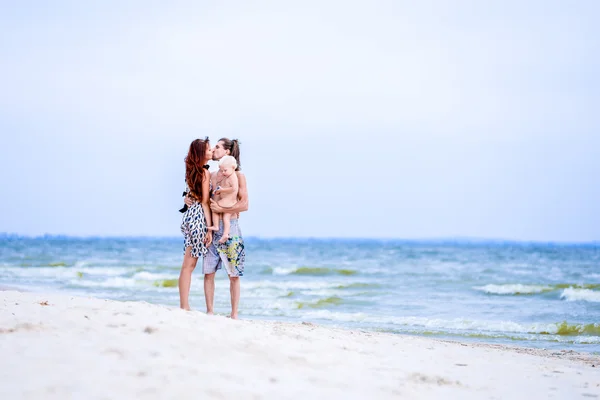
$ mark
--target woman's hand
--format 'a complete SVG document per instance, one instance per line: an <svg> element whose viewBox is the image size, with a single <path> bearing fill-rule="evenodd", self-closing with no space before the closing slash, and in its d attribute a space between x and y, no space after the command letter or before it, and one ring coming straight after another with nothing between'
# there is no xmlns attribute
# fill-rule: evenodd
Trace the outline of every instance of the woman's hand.
<svg viewBox="0 0 600 400"><path fill-rule="evenodd" d="M184 203L189 207L193 205L194 204L194 200L192 200L189 196L185 196L184 199Z"/></svg>
<svg viewBox="0 0 600 400"><path fill-rule="evenodd" d="M210 230L209 230L206 235L204 239L204 243L207 247L211 245L212 241L212 236L213 232Z"/></svg>

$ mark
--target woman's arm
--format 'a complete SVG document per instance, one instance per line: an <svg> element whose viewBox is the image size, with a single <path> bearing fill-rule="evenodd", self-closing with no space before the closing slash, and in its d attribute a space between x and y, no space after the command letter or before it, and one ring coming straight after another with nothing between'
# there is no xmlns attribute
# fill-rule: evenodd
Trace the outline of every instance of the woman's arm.
<svg viewBox="0 0 600 400"><path fill-rule="evenodd" d="M248 193L245 175L241 172L237 172L238 186L238 201L233 206L229 207L220 207L215 201L211 199L210 206L212 210L218 213L238 213L242 212L247 211L249 206Z"/></svg>
<svg viewBox="0 0 600 400"><path fill-rule="evenodd" d="M210 182L211 176L209 170L203 170L204 178L202 184L202 200L201 204L206 220L207 226L212 226L212 217L209 200L210 200Z"/></svg>

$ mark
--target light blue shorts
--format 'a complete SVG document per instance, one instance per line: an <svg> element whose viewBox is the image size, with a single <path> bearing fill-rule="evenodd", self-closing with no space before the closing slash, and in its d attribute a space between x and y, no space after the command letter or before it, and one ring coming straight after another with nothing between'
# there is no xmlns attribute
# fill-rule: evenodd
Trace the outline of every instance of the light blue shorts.
<svg viewBox="0 0 600 400"><path fill-rule="evenodd" d="M236 277L243 276L245 261L245 247L240 228L237 219L230 220L230 230L229 239L221 245L217 242L222 238L223 232L223 222L221 218L219 230L213 232L213 239L211 244L208 248L208 253L204 256L202 269L204 274L211 274L224 267L230 277Z"/></svg>

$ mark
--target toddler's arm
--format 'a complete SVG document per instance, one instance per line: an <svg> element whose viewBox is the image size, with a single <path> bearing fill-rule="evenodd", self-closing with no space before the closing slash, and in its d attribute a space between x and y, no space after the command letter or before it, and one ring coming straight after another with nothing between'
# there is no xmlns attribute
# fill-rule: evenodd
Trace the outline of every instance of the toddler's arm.
<svg viewBox="0 0 600 400"><path fill-rule="evenodd" d="M237 179L239 184L238 201L234 206L230 207L220 207L217 202L211 199L211 208L217 212L226 212L234 214L235 213L246 212L249 208L249 200L247 184L245 176L242 172L236 172Z"/></svg>
<svg viewBox="0 0 600 400"><path fill-rule="evenodd" d="M223 188L219 189L220 194L224 194L237 193L239 189L237 174L233 173L229 178L228 176L228 181L227 181L230 186L231 187Z"/></svg>

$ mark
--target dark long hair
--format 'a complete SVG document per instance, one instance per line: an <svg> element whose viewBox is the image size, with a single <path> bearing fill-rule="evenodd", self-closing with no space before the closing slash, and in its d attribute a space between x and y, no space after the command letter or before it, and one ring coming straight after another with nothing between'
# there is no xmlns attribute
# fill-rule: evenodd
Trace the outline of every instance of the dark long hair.
<svg viewBox="0 0 600 400"><path fill-rule="evenodd" d="M237 166L236 171L239 171L241 169L240 156L239 141L236 139L231 140L227 138L221 138L219 141L223 142L223 148L230 151L230 155L234 157L235 158L237 162Z"/></svg>
<svg viewBox="0 0 600 400"><path fill-rule="evenodd" d="M185 158L186 170L186 182L190 190L190 196L198 201L202 202L202 185L205 178L204 168L203 167L206 161L206 152L207 148L210 144L207 136L206 140L196 139L191 143L187 157Z"/></svg>

